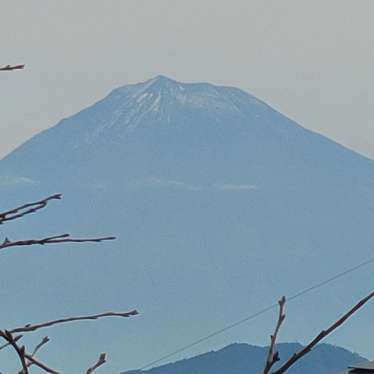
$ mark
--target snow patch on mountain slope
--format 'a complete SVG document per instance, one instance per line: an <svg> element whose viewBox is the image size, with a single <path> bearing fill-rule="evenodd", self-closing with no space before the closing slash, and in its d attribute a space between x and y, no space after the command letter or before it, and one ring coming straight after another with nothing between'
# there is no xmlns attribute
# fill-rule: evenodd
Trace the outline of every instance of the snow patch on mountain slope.
<svg viewBox="0 0 374 374"><path fill-rule="evenodd" d="M132 132L145 123L173 123L173 113L182 108L187 111L194 111L198 110L205 113L210 119L216 120L224 116L232 115L245 120L248 115L247 105L251 105L252 114L258 119L263 112L269 108L266 104L239 89L228 87L221 87L206 83L181 83L165 77L159 76L139 84L123 86L115 90L104 100L111 104L110 115L101 121L97 121L94 129L86 134L86 143L92 143L105 132L114 128L119 128L118 132L122 137Z"/></svg>
<svg viewBox="0 0 374 374"><path fill-rule="evenodd" d="M25 185L36 185L40 184L40 182L27 177L16 177L4 176L0 176L0 185L3 186Z"/></svg>

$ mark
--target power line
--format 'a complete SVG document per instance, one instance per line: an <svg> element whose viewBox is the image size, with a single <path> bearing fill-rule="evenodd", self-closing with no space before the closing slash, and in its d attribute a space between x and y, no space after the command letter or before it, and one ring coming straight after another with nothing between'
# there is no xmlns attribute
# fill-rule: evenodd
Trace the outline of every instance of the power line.
<svg viewBox="0 0 374 374"><path fill-rule="evenodd" d="M142 366L139 370L143 370L155 365L164 360L174 356L191 348L199 344L225 332L237 326L254 319L269 311L278 307L278 303L274 303L244 318L227 325L222 328L217 330L175 350L165 355ZM339 279L364 267L374 263L374 257L353 267L347 269L331 277L313 285L298 292L287 298L288 302L292 301L309 293L315 290L323 287L334 281Z"/></svg>

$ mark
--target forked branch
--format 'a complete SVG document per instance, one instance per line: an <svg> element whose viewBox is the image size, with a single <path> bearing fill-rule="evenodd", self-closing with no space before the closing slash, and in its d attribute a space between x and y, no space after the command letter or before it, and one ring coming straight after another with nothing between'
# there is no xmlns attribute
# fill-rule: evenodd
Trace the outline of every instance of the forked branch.
<svg viewBox="0 0 374 374"><path fill-rule="evenodd" d="M101 353L96 363L91 367L87 369L86 374L92 374L95 370L101 366L106 363L106 355L105 353Z"/></svg>
<svg viewBox="0 0 374 374"><path fill-rule="evenodd" d="M362 299L353 307L339 319L326 329L321 331L313 340L298 352L292 355L281 367L276 370L271 373L273 374L283 374L292 366L304 356L308 353L322 340L329 335L339 327L345 322L354 314L373 298L374 298L374 290L369 295Z"/></svg>
<svg viewBox="0 0 374 374"><path fill-rule="evenodd" d="M35 358L34 356L41 347L50 341L48 337L44 338L41 343L38 344L31 355L26 352L25 346L18 346L17 341L23 336L18 336L14 337L10 331L5 330L0 332L0 337L7 341L9 346L12 346L16 352L18 356L22 366L22 368L19 374L30 374L28 369L31 365L35 365L47 372L53 374L60 374L60 373L49 367Z"/></svg>
<svg viewBox="0 0 374 374"><path fill-rule="evenodd" d="M274 333L270 336L270 340L271 340L266 360L265 367L263 373L264 374L268 374L275 363L279 361L279 353L276 349L276 343L278 334L282 324L284 321L286 316L284 312L284 308L286 301L285 297L283 297L278 301L279 307L279 314Z"/></svg>
<svg viewBox="0 0 374 374"><path fill-rule="evenodd" d="M4 222L14 220L36 212L41 209L45 208L51 200L60 200L63 196L60 194L55 194L48 197L38 201L30 203L25 204L13 209L0 213L0 224L3 224Z"/></svg>
<svg viewBox="0 0 374 374"><path fill-rule="evenodd" d="M0 346L0 350L4 349L10 346L11 344L8 342ZM15 337L13 337L13 340L16 342L23 337L23 335L19 335ZM1 332L0 335L1 337Z"/></svg>
<svg viewBox="0 0 374 374"><path fill-rule="evenodd" d="M35 357L36 353L46 344L50 341L49 337L47 336L45 337L44 337L40 343L36 346L31 354L25 354L25 356L27 359L26 363L28 368L34 364L35 365L36 365L35 361L36 362L45 366L45 365L36 360ZM19 371L18 374L25 374L24 370L23 369ZM31 356L32 360L29 359ZM54 369L49 369L52 370Z"/></svg>
<svg viewBox="0 0 374 374"><path fill-rule="evenodd" d="M19 346L16 341L11 332L10 332L6 330L4 331L0 331L0 336L9 343L9 345L13 347L17 354L19 358L23 371L24 374L29 374L25 353L25 347L23 346Z"/></svg>
<svg viewBox="0 0 374 374"><path fill-rule="evenodd" d="M43 346L49 342L50 340L48 336L44 337L40 343L36 346L31 354L32 357L33 355L33 358L36 354L42 347Z"/></svg>
<svg viewBox="0 0 374 374"><path fill-rule="evenodd" d="M33 365L37 366L41 369L48 373L55 374L60 374L60 372L56 371L40 361L36 359L32 356L28 354L25 354L26 359L30 361ZM23 374L25 374L24 371Z"/></svg>

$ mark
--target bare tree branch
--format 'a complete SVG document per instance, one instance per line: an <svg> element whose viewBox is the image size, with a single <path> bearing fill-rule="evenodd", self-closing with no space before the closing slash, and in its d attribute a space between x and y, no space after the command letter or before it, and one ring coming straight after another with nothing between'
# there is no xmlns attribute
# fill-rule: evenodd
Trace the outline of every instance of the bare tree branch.
<svg viewBox="0 0 374 374"><path fill-rule="evenodd" d="M59 372L49 367L43 363L36 359L30 355L29 354L25 354L26 359L30 361L33 365L37 366L42 369L48 373L55 374L60 374ZM25 374L25 372L22 373Z"/></svg>
<svg viewBox="0 0 374 374"><path fill-rule="evenodd" d="M16 328L10 331L10 333L31 332L43 328L49 327L54 325L66 323L71 322L87 320L95 320L100 318L109 317L126 317L124 318L135 316L139 314L137 310L133 310L129 312L109 312L93 315L82 316L74 317L69 317L61 319L45 322L33 325L29 324L23 327Z"/></svg>
<svg viewBox="0 0 374 374"><path fill-rule="evenodd" d="M298 352L296 353L288 360L278 369L271 374L280 374L284 373L293 365L299 360L313 349L315 345L316 345L323 339L330 334L344 323L348 319L367 303L369 301L374 297L374 290L369 295L362 299L352 308L338 320L325 330L322 330L311 342Z"/></svg>
<svg viewBox="0 0 374 374"><path fill-rule="evenodd" d="M40 343L35 347L31 355L32 356L34 357L36 354L41 348L43 346L49 342L50 340L48 336L47 336L45 337L44 337Z"/></svg>
<svg viewBox="0 0 374 374"><path fill-rule="evenodd" d="M279 307L279 314L274 333L271 336L271 342L269 348L265 366L263 373L264 374L268 374L275 363L279 361L279 352L275 350L276 343L278 334L282 324L283 323L285 319L284 308L286 301L285 297L284 296L278 301Z"/></svg>
<svg viewBox="0 0 374 374"><path fill-rule="evenodd" d="M97 361L94 366L91 367L87 369L86 374L90 374L94 372L95 370L101 366L106 363L106 355L105 353L101 353Z"/></svg>
<svg viewBox="0 0 374 374"><path fill-rule="evenodd" d="M50 340L48 336L47 336L45 337L44 337L40 343L35 347L31 355L32 356L34 357L38 351L39 351L41 347L48 343Z"/></svg>
<svg viewBox="0 0 374 374"><path fill-rule="evenodd" d="M34 349L31 354L26 353L25 346L20 346L16 343L24 336L20 335L13 336L13 334L21 332L29 332L59 324L70 322L85 320L94 320L106 317L130 317L139 314L135 309L131 311L122 313L110 312L92 315L64 318L36 324L29 324L25 326L11 330L0 330L0 337L6 341L6 344L0 346L0 350L12 346L16 352L23 368L17 374L29 374L29 367L34 365L48 373L56 374L60 373L49 367L35 358L35 356L42 347L49 342L49 338L45 337ZM0 250L5 249L10 247L40 245L62 243L74 243L93 242L97 243L102 241L115 240L114 236L101 237L95 238L86 238L80 239L72 238L70 234L63 234L37 239L21 240L13 241L6 238L0 246ZM38 211L46 207L51 200L61 200L62 194L55 194L35 202L27 203L18 207L4 212L0 212L0 225L6 222L18 219ZM95 365L87 369L86 374L92 373L106 362L106 353L101 353ZM23 69L25 65L7 65L4 67L0 67L0 71L11 71Z"/></svg>
<svg viewBox="0 0 374 374"><path fill-rule="evenodd" d="M113 236L93 238L85 238L79 239L75 238L71 238L70 234L64 234L60 235L52 236L40 239L33 239L12 241L7 238L4 241L0 246L0 250L11 247L21 246L42 245L50 244L67 243L76 243L93 242L98 243L104 241L114 240L117 238Z"/></svg>
<svg viewBox="0 0 374 374"><path fill-rule="evenodd" d="M0 345L0 350L2 350L10 346L10 343L8 342L6 343L1 346ZM15 337L12 339L16 342L23 337L23 335L19 335Z"/></svg>
<svg viewBox="0 0 374 374"><path fill-rule="evenodd" d="M23 69L26 66L24 65L16 65L10 66L12 65L7 65L5 66L1 68L0 67L0 71L10 71Z"/></svg>
<svg viewBox="0 0 374 374"><path fill-rule="evenodd" d="M14 209L0 213L0 225L7 221L14 220L33 213L37 212L37 211L46 207L49 201L54 200L60 200L63 196L60 194L55 194L48 197L38 201L22 205Z"/></svg>
<svg viewBox="0 0 374 374"><path fill-rule="evenodd" d="M10 332L6 330L0 332L1 337L2 337L13 347L17 354L21 363L23 369L23 373L25 374L29 374L29 373L26 361L25 352L25 347L23 346L20 347L15 340L11 332Z"/></svg>
<svg viewBox="0 0 374 374"><path fill-rule="evenodd" d="M25 354L25 356L26 358L31 356L31 357L35 359L35 356L39 349L50 341L50 340L47 335L46 337L44 337L40 343L36 346L31 354L32 355ZM28 368L34 364L36 364L28 359L27 359L26 363ZM25 374L23 369L19 371L18 374Z"/></svg>

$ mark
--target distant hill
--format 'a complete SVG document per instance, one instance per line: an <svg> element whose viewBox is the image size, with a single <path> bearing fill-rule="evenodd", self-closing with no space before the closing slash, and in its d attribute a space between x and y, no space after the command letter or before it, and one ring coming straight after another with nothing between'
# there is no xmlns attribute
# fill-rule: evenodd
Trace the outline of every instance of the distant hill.
<svg viewBox="0 0 374 374"><path fill-rule="evenodd" d="M121 374L262 374L267 348L245 344L233 344L219 350L206 353L198 356L144 371L136 370L125 372ZM348 366L366 360L358 355L341 348L325 344L318 346L308 355L288 371L289 374L336 374L347 368ZM300 344L292 343L279 344L278 348L282 362L302 347Z"/></svg>

